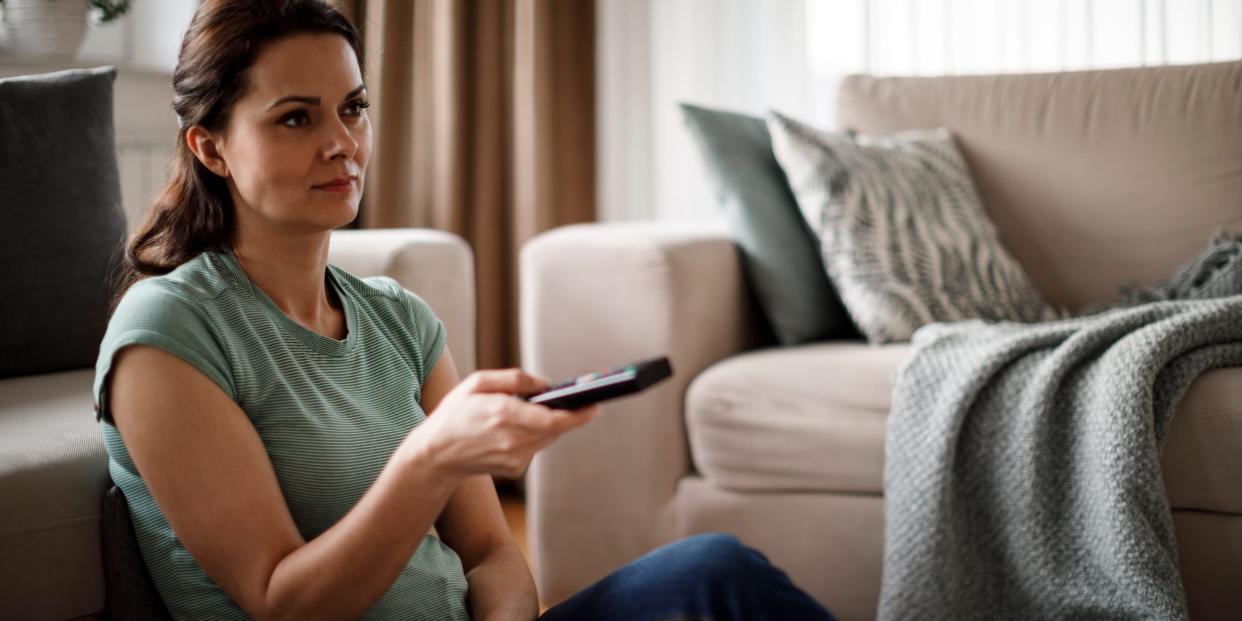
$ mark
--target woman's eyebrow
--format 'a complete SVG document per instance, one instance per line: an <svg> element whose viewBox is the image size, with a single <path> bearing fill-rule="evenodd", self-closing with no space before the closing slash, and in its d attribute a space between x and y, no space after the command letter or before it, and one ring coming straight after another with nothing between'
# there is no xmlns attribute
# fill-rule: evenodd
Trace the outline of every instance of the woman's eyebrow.
<svg viewBox="0 0 1242 621"><path fill-rule="evenodd" d="M317 97L294 95L288 95L277 100L268 107L269 110L285 103L295 102L296 103L303 103L316 106L321 103L321 99Z"/></svg>
<svg viewBox="0 0 1242 621"><path fill-rule="evenodd" d="M267 107L269 110L285 103L302 103L314 106L318 106L321 102L321 98L317 97L297 95L289 95L280 98ZM365 85L361 84L344 96L343 100L348 100L355 97L365 90Z"/></svg>

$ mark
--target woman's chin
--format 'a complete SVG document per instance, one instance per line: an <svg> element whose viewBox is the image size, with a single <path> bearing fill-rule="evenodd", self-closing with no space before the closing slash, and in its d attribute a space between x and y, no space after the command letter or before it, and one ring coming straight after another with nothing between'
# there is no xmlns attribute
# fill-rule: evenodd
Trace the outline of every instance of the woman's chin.
<svg viewBox="0 0 1242 621"><path fill-rule="evenodd" d="M339 228L348 225L356 219L359 213L356 204L349 209L341 212L338 218L334 218L332 229Z"/></svg>
<svg viewBox="0 0 1242 621"><path fill-rule="evenodd" d="M354 221L358 215L358 200L354 200L331 205L323 205L321 202L309 217L299 218L301 225L316 230L331 230L345 226Z"/></svg>
<svg viewBox="0 0 1242 621"><path fill-rule="evenodd" d="M331 214L333 218L343 217L351 220L357 216L361 197L360 192L351 192L347 193L323 193L313 203L316 213Z"/></svg>

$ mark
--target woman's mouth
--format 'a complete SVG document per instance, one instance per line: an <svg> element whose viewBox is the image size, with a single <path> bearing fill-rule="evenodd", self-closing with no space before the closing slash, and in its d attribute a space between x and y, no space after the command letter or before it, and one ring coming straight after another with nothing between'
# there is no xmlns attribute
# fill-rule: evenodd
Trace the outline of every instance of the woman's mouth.
<svg viewBox="0 0 1242 621"><path fill-rule="evenodd" d="M325 183L312 186L313 189L336 193L350 193L357 189L357 177L352 176L337 178Z"/></svg>

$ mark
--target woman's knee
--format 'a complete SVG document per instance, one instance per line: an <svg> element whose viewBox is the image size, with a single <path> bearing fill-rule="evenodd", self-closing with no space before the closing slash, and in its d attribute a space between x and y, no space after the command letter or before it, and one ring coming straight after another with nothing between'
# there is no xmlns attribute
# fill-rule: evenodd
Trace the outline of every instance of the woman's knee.
<svg viewBox="0 0 1242 621"><path fill-rule="evenodd" d="M672 544L678 547L684 552L692 554L714 557L729 558L743 553L749 549L735 536L728 533L715 532L692 535Z"/></svg>
<svg viewBox="0 0 1242 621"><path fill-rule="evenodd" d="M679 565L705 579L727 583L746 579L757 571L770 567L768 560L759 552L745 545L735 535L724 533L707 533L688 537L669 546L670 556L677 558Z"/></svg>
<svg viewBox="0 0 1242 621"><path fill-rule="evenodd" d="M711 533L692 536L661 547L619 570L548 612L544 620L583 618L633 619L677 617L671 612L681 612L685 618L745 619L749 620L788 619L832 619L826 611L793 585L785 574L770 563L762 554L728 534Z"/></svg>

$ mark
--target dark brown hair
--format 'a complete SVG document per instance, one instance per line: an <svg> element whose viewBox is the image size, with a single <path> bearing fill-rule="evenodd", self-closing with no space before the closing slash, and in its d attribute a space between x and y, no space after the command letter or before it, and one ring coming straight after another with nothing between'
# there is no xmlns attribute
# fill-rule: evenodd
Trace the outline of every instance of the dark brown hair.
<svg viewBox="0 0 1242 621"><path fill-rule="evenodd" d="M247 71L265 44L293 35L308 33L338 34L347 40L363 66L360 35L347 18L323 0L205 0L195 14L183 38L172 82L174 94L172 105L180 126L166 186L159 192L137 232L128 240L113 307L130 285L145 277L166 274L206 250L219 250L232 246L234 230L234 207L225 180L206 168L186 145L186 131L197 124L212 132L226 128L233 105L247 87Z"/></svg>

